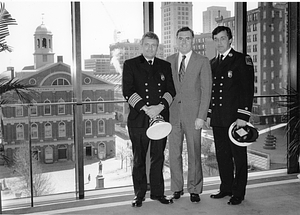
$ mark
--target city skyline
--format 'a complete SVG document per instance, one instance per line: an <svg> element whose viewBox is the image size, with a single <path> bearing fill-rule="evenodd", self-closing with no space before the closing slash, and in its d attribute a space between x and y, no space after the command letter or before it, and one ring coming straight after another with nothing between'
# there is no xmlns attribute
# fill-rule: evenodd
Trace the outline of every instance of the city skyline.
<svg viewBox="0 0 300 215"><path fill-rule="evenodd" d="M36 28L43 23L53 33L53 52L56 60L57 56L62 56L66 64L71 65L72 57L71 15L71 9L70 2L66 1L55 2L45 1L37 2L27 1L23 2L13 1L9 1L5 3L5 7L14 19L16 19L17 25L8 26L10 35L6 39L8 45L12 46L13 52L1 52L0 55L1 62L0 73L5 72L7 67L14 67L16 71L20 71L23 67L33 65L34 63L34 35ZM132 43L134 39L140 39L143 33L143 7L142 2L112 1L90 2L82 1L80 5L81 9L81 38L82 62L94 54L109 54L109 45L113 43L114 33L115 29L123 31L122 39L129 39ZM193 30L197 33L202 33L202 14L209 6L223 6L234 15L234 2L205 2L197 1L193 3ZM160 37L161 2L154 2L154 32ZM250 3L250 8L257 7L257 3L253 6L254 1ZM126 9L130 7L130 15Z"/></svg>

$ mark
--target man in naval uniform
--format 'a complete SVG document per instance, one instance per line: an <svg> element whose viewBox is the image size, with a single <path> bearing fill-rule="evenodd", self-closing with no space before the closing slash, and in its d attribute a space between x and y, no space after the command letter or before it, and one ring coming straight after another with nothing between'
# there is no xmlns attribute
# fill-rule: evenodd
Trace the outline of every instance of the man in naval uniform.
<svg viewBox="0 0 300 215"><path fill-rule="evenodd" d="M225 26L217 26L212 33L212 37L219 54L215 58L211 59L211 66L213 79L212 96L208 115L207 126L211 126L213 130L216 154L221 182L219 192L211 195L211 198L218 199L227 196L232 196L227 204L234 205L239 205L244 199L246 188L248 174L247 157L247 148L235 145L229 138L228 134L228 130L231 124L235 122L238 127L244 127L249 120L252 107L254 92L254 68L250 56L244 54L236 51L231 47L232 39L232 34L231 29Z"/></svg>
<svg viewBox="0 0 300 215"><path fill-rule="evenodd" d="M142 55L125 61L123 68L123 75L122 79L123 95L129 105L130 110L127 121L129 136L132 142L133 160L133 167L132 174L135 197L132 203L133 207L140 207L145 199L145 195L147 190L146 161L146 155L150 141L150 198L158 201L164 204L168 204L172 201L167 199L164 194L164 181L163 177L164 153L167 138L156 140L151 140L147 137L146 132L149 126L149 120L161 115L167 123L169 120L169 108L176 93L173 81L170 63L155 57L159 44L158 36L151 31L143 35L141 42L142 50Z"/></svg>

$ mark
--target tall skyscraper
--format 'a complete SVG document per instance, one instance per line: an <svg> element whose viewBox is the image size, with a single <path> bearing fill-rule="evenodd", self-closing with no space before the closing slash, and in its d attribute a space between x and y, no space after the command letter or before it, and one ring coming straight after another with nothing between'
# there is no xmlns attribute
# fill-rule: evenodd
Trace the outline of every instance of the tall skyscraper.
<svg viewBox="0 0 300 215"><path fill-rule="evenodd" d="M217 23L215 19L220 17L227 18L231 16L231 12L226 10L226 7L214 6L212 6L207 8L207 11L204 11L203 14L203 33L211 33L216 26L217 28Z"/></svg>
<svg viewBox="0 0 300 215"><path fill-rule="evenodd" d="M164 46L164 58L176 52L177 52L177 50L175 46L176 44L176 33L178 29L184 26L189 26L192 30L193 24L193 18L192 20L193 15L192 6L193 8L192 2L162 2L161 5L161 38L161 42Z"/></svg>

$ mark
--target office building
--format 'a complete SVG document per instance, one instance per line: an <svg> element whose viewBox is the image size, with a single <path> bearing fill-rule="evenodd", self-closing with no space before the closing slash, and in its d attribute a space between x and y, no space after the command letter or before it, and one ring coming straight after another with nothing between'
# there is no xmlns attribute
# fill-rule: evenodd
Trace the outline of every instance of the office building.
<svg viewBox="0 0 300 215"><path fill-rule="evenodd" d="M186 26L190 27L192 30L193 26L193 6L192 2L162 2L161 5L161 42L164 46L164 58L165 58L170 55L177 52L176 45L176 33L179 28Z"/></svg>

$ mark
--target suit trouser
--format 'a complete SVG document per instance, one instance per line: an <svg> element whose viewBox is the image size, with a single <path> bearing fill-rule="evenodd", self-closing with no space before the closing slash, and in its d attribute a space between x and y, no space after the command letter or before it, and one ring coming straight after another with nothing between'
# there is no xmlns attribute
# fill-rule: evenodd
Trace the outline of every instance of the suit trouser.
<svg viewBox="0 0 300 215"><path fill-rule="evenodd" d="M160 196L164 196L164 183L163 174L164 156L164 152L166 144L166 138L160 140L150 140L146 134L146 128L128 128L130 138L132 143L133 161L133 165L132 176L134 188L135 195L142 198L145 196L147 189L146 161L147 152L149 145L150 141L151 141L150 148L150 191L151 195Z"/></svg>
<svg viewBox="0 0 300 215"><path fill-rule="evenodd" d="M245 196L247 181L248 174L247 153L247 147L242 147L238 146L231 142L228 135L228 127L213 127L213 132L216 151L216 156L218 164L219 170L220 179L221 179L220 191L225 192L232 192L232 194L238 197L243 197Z"/></svg>
<svg viewBox="0 0 300 215"><path fill-rule="evenodd" d="M183 144L184 135L185 135L188 155L188 167L187 190L190 193L195 193L200 194L203 190L203 178L201 156L201 130L196 130L194 123L187 125L183 122L179 122L178 124L172 125L172 130L169 136L169 156L170 160L171 182L171 191L176 192L182 190L184 185L183 168L182 158Z"/></svg>

